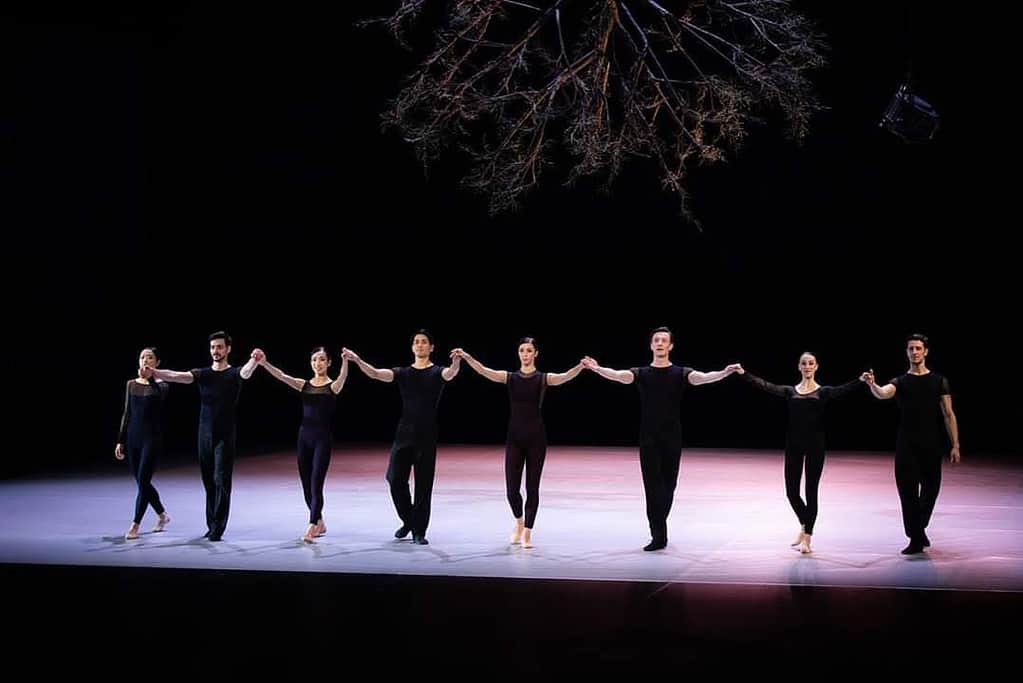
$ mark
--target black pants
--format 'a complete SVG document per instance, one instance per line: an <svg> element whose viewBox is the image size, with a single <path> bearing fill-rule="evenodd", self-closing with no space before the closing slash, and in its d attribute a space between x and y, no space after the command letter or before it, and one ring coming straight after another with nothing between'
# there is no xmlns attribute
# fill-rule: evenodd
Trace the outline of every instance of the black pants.
<svg viewBox="0 0 1023 683"><path fill-rule="evenodd" d="M331 458L332 444L331 434L322 430L300 429L298 440L298 465L305 501L310 513L310 524L315 524L321 519L324 500L324 485Z"/></svg>
<svg viewBox="0 0 1023 683"><path fill-rule="evenodd" d="M786 494L792 508L807 534L812 534L818 513L818 497L819 483L822 475L825 457L824 442L812 440L810 442L790 441L786 444L784 470ZM804 461L806 476L805 491L806 501L800 496L800 483L804 468Z"/></svg>
<svg viewBox="0 0 1023 683"><path fill-rule="evenodd" d="M430 517L432 492L435 474L437 439L437 432L425 432L407 428L399 427L395 440L392 446L386 478L389 484L393 503L397 513L404 526L410 528L415 536L425 536ZM415 493L414 502L409 486L409 479L414 467L415 475Z"/></svg>
<svg viewBox="0 0 1023 683"><path fill-rule="evenodd" d="M940 489L941 478L942 450L940 445L916 444L901 440L897 442L895 461L895 477L900 499L905 533L911 540L920 541L929 523Z"/></svg>
<svg viewBox="0 0 1023 683"><path fill-rule="evenodd" d="M199 432L199 457L202 480L206 494L206 521L210 538L219 538L225 532L228 520L234 459L236 450L235 431L225 432Z"/></svg>
<svg viewBox="0 0 1023 683"><path fill-rule="evenodd" d="M531 435L509 436L506 445L505 467L507 496L513 515L517 518L523 517L523 499L520 491L523 469L526 471L526 494L524 527L533 529L539 505L539 486L546 453L546 434L542 431Z"/></svg>
<svg viewBox="0 0 1023 683"><path fill-rule="evenodd" d="M130 439L125 448L126 455L131 473L137 484L138 488L133 519L135 524L140 524L148 506L152 506L153 510L158 514L163 514L164 510L157 491L151 482L156 462L161 449L159 441L154 438L146 438L136 445Z"/></svg>
<svg viewBox="0 0 1023 683"><path fill-rule="evenodd" d="M646 498L646 506L651 535L654 541L667 541L667 519L672 506L680 465L682 445L681 434L640 435L640 462Z"/></svg>

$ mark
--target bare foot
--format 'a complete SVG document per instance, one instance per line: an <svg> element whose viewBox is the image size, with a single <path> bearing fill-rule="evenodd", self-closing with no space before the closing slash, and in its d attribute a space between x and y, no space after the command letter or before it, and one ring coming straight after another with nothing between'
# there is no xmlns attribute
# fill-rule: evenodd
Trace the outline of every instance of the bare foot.
<svg viewBox="0 0 1023 683"><path fill-rule="evenodd" d="M125 535L125 540L135 540L139 538L139 527L140 525L136 523L132 523L129 528Z"/></svg>
<svg viewBox="0 0 1023 683"><path fill-rule="evenodd" d="M799 551L804 554L808 554L811 553L811 535L803 533L803 538L799 546Z"/></svg>
<svg viewBox="0 0 1023 683"><path fill-rule="evenodd" d="M165 512L159 515L157 522L153 529L153 532L162 532L171 520L170 516Z"/></svg>
<svg viewBox="0 0 1023 683"><path fill-rule="evenodd" d="M302 539L306 543L311 544L315 543L315 539L317 526L318 525L310 524L307 529Z"/></svg>
<svg viewBox="0 0 1023 683"><path fill-rule="evenodd" d="M531 540L531 529L525 528L522 535L522 547L527 549L533 547Z"/></svg>
<svg viewBox="0 0 1023 683"><path fill-rule="evenodd" d="M518 518L511 534L510 541L511 544L519 544L521 539L524 527L523 520L520 518Z"/></svg>

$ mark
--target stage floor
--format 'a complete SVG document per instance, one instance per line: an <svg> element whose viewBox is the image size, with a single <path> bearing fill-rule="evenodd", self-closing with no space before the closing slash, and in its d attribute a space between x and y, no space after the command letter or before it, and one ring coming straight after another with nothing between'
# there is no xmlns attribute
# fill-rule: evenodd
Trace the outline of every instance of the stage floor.
<svg viewBox="0 0 1023 683"><path fill-rule="evenodd" d="M1023 466L994 459L944 467L942 489L928 533L934 546L921 556L903 557L904 538L891 453L829 453L824 471L813 553L803 556L789 547L799 528L785 497L781 453L686 449L664 551L649 553L640 549L649 539L637 449L552 447L547 455L533 549L508 544L513 521L504 493L503 446L440 446L427 547L392 538L398 523L385 480L387 445L354 448L338 445L327 480L324 516L329 533L310 546L299 540L308 521L293 453L239 458L235 467L230 522L222 543L204 541L204 497L197 464L159 468L153 480L173 521L164 533L149 533L156 518L148 511L140 540L128 542L123 537L133 510L135 486L125 467L122 474L9 480L0 484L0 563L542 579L1003 591L1023 591Z"/></svg>

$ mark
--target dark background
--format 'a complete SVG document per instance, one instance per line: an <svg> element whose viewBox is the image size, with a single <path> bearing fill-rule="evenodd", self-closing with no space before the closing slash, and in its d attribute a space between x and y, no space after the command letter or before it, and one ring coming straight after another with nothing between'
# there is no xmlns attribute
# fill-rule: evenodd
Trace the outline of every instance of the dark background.
<svg viewBox="0 0 1023 683"><path fill-rule="evenodd" d="M411 333L425 326L437 336L436 362L461 345L493 368L515 368L518 337L538 338L541 370L563 371L587 353L616 369L649 362L648 332L665 323L677 333L674 361L708 371L737 360L773 382L795 383L797 356L807 348L819 354L821 383L838 384L872 366L885 381L905 369L904 336L920 330L933 340L929 365L950 378L965 455L1017 456L1019 402L1011 367L1016 286L1011 171L995 171L1015 157L1010 113L1001 111L995 25L916 3L800 3L828 37L831 64L814 76L825 106L802 147L786 140L775 120L753 130L746 148L726 165L694 172L692 207L704 231L680 219L676 198L661 191L650 163L633 162L607 196L594 183L565 188L554 171L518 212L489 217L485 200L458 187L466 159L452 152L426 177L411 148L380 126L380 114L421 51L407 54L379 29L356 29L354 22L394 3L337 3L332 9L276 6L108 3L99 7L46 1L3 17L4 43L13 54L3 134L15 156L4 185L12 190L6 250L8 418L23 447L4 463L6 473L87 467L111 460L126 380L134 374L140 347L157 344L166 369L185 369L209 363L206 335L225 328L236 338L231 361L240 365L256 345L289 374L306 375L312 346L350 346L379 368L409 363ZM693 391L683 410L687 447L781 448L785 405L732 379ZM551 444L629 445L636 441L637 391L588 374L548 393L545 411ZM501 443L507 407L503 391L465 368L441 400L441 440L450 443ZM242 393L240 436L242 454L291 446L299 420L299 397L260 370ZM355 370L339 401L337 445L390 440L400 407L396 387L370 381ZM830 448L891 450L897 407L873 401L865 390L831 409ZM918 92L941 112L943 126L932 142L910 146L877 125L911 60ZM198 409L195 387L172 388L168 444L177 457L191 457Z"/></svg>

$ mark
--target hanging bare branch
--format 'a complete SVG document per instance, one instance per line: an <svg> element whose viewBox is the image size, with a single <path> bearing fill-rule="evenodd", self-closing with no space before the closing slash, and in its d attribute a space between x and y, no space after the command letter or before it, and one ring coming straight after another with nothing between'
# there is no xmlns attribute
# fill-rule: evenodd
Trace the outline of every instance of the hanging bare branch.
<svg viewBox="0 0 1023 683"><path fill-rule="evenodd" d="M802 139L813 114L819 107L808 74L825 63L823 39L788 0L546 0L445 0L435 47L409 77L384 116L385 124L397 128L427 166L452 144L471 154L475 164L463 181L471 188L489 195L491 212L514 208L556 159L569 158L568 182L587 176L603 176L609 186L629 158L646 157L658 164L661 184L679 198L682 214L693 219L687 205L689 172L694 165L722 162L739 150L751 124L773 108L782 114L793 138ZM408 28L434 0L400 0L395 14L369 23L382 23L404 45Z"/></svg>

